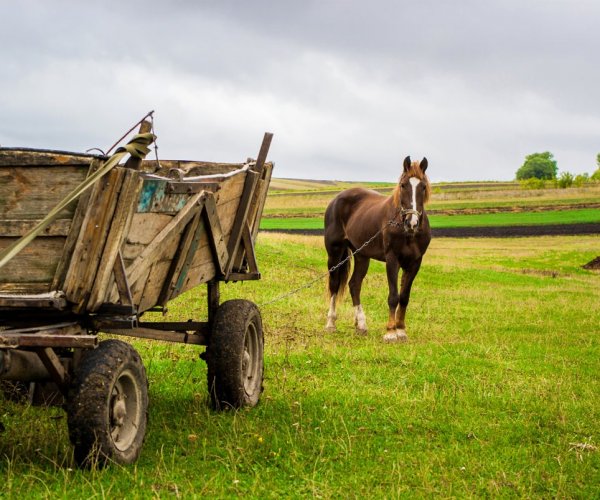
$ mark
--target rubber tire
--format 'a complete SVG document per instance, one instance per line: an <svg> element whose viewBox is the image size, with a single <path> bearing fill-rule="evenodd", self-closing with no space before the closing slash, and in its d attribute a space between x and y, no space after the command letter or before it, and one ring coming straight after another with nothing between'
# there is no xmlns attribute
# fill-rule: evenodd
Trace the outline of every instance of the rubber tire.
<svg viewBox="0 0 600 500"><path fill-rule="evenodd" d="M207 348L208 386L212 408L217 410L236 409L246 406L253 407L258 404L263 388L264 360L264 341L261 314L257 306L249 300L229 300L220 305L216 312L211 335Z"/></svg>
<svg viewBox="0 0 600 500"><path fill-rule="evenodd" d="M148 417L148 381L142 361L136 350L128 343L112 339L101 342L96 349L86 351L77 369L70 389L66 407L70 440L74 447L74 457L77 464L81 467L87 468L95 466L102 467L113 461L120 464L131 464L138 458L144 441ZM120 413L124 424L115 423L116 412ZM120 441L121 436L120 432L125 432L125 438ZM116 438L111 434L116 432Z"/></svg>

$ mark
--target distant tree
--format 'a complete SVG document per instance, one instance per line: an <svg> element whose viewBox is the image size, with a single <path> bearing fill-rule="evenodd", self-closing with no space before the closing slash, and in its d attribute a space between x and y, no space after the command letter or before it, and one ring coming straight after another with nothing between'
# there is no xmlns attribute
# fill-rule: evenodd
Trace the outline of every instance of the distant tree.
<svg viewBox="0 0 600 500"><path fill-rule="evenodd" d="M596 181L600 181L600 168L598 168L590 177L591 180Z"/></svg>
<svg viewBox="0 0 600 500"><path fill-rule="evenodd" d="M596 163L597 165L599 171L600 169L600 153L598 153L596 159Z"/></svg>
<svg viewBox="0 0 600 500"><path fill-rule="evenodd" d="M541 153L534 153L527 156L523 165L517 170L516 175L517 180L525 180L530 178L547 179L556 179L558 168L557 163L554 159L553 154L549 152L545 152Z"/></svg>

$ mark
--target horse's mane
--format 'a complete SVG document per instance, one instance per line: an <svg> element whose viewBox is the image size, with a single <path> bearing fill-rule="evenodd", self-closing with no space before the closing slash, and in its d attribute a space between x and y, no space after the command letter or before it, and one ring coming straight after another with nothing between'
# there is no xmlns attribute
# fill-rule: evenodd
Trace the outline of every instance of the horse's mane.
<svg viewBox="0 0 600 500"><path fill-rule="evenodd" d="M404 172L401 176L392 194L394 204L395 208L400 206L400 195L401 185L404 180L408 178L415 177L423 181L424 181L426 189L424 196L424 204L427 204L430 198L431 194L431 186L428 178L426 174L421 170L419 161L413 161L408 171Z"/></svg>

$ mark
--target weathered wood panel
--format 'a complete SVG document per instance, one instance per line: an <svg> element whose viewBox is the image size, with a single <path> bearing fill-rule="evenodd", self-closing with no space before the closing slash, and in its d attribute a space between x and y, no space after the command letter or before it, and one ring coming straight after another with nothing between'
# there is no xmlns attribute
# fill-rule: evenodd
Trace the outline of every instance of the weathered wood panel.
<svg viewBox="0 0 600 500"><path fill-rule="evenodd" d="M0 220L7 219L42 219L80 183L86 178L88 166L72 166L68 165L57 167L22 167L0 168ZM64 209L59 218L71 218L76 206L76 201Z"/></svg>
<svg viewBox="0 0 600 500"><path fill-rule="evenodd" d="M113 269L121 247L125 238L132 220L134 208L137 202L142 181L137 171L123 168L123 179L116 208L112 218L109 232L105 242L104 249L87 306L87 311L96 311L105 300L109 292L110 283L114 282Z"/></svg>
<svg viewBox="0 0 600 500"><path fill-rule="evenodd" d="M143 160L141 170L148 172L155 173L159 175L166 176L171 168L181 170L188 176L195 176L221 174L226 174L244 167L244 163L230 163L208 162L180 160L160 160L160 167L155 160Z"/></svg>
<svg viewBox="0 0 600 500"><path fill-rule="evenodd" d="M68 152L47 150L38 150L23 148L0 148L0 167L43 166L87 165L95 158L100 158L96 155L92 155Z"/></svg>
<svg viewBox="0 0 600 500"><path fill-rule="evenodd" d="M19 238L36 226L41 221L37 220L18 219L14 220L0 220L0 234L4 237L12 237ZM71 219L58 219L53 222L43 230L42 236L60 236L65 237L68 235L71 224Z"/></svg>
<svg viewBox="0 0 600 500"><path fill-rule="evenodd" d="M118 199L118 195L126 171L121 168L115 168L107 174L94 185L89 204L73 254L70 266L65 279L64 290L68 300L76 304L75 310L79 312L84 309L92 287L99 265Z"/></svg>
<svg viewBox="0 0 600 500"><path fill-rule="evenodd" d="M42 293L50 291L50 287L65 241L65 237L48 237L40 236L24 249L7 265L0 269L0 293L11 293L15 287L28 283L36 283L35 290L27 293ZM0 237L0 250L5 248L14 242L15 238Z"/></svg>

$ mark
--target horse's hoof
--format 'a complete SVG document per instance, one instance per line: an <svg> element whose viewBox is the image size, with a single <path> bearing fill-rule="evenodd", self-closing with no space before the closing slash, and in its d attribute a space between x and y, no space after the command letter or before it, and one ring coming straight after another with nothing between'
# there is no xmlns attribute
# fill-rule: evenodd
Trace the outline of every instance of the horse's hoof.
<svg viewBox="0 0 600 500"><path fill-rule="evenodd" d="M356 328L355 330L357 335L364 336L366 336L368 332L368 331L365 327L364 329Z"/></svg>
<svg viewBox="0 0 600 500"><path fill-rule="evenodd" d="M398 341L396 331L388 331L383 337L383 341L387 343L394 343Z"/></svg>
<svg viewBox="0 0 600 500"><path fill-rule="evenodd" d="M336 326L334 325L332 326L328 325L325 327L325 331L329 333L333 333L336 332Z"/></svg>
<svg viewBox="0 0 600 500"><path fill-rule="evenodd" d="M405 331L400 329L398 330L396 330L397 343L398 342L408 342L408 337Z"/></svg>

